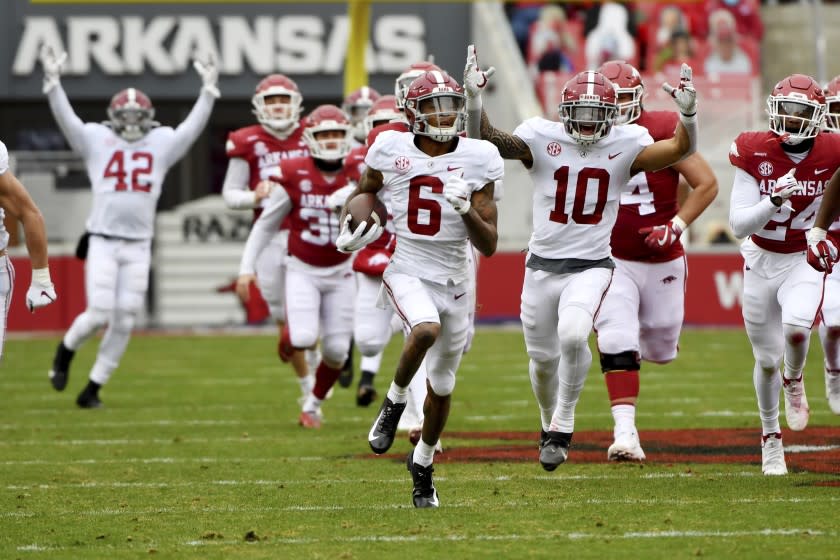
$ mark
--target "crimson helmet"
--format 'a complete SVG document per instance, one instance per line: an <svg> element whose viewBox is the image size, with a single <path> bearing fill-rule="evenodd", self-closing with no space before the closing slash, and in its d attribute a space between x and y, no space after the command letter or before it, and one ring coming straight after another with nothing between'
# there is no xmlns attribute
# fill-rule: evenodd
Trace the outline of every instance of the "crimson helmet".
<svg viewBox="0 0 840 560"><path fill-rule="evenodd" d="M303 124L304 128L302 136L308 147L313 158L331 161L343 159L352 149L352 127L349 117L338 107L334 105L321 105L314 109L306 118ZM337 131L343 132L341 137L323 138L316 137L320 132Z"/></svg>
<svg viewBox="0 0 840 560"><path fill-rule="evenodd" d="M824 90L826 105L826 112L823 126L825 130L836 132L840 132L840 76L835 76L826 86Z"/></svg>
<svg viewBox="0 0 840 560"><path fill-rule="evenodd" d="M396 97L392 95L386 95L380 97L373 105L368 112L363 122L366 138L370 131L375 127L385 123L398 121L407 122L404 112L399 110L396 103Z"/></svg>
<svg viewBox="0 0 840 560"><path fill-rule="evenodd" d="M767 108L770 130L779 135L785 143L796 145L807 139L816 137L822 124L826 108L826 98L822 89L816 81L809 76L801 74L793 74L777 83L767 100Z"/></svg>
<svg viewBox="0 0 840 560"><path fill-rule="evenodd" d="M140 90L133 88L128 88L118 92L112 97L107 110L109 124L114 131L123 138L129 141L135 141L145 136L148 131L159 124L153 120L155 111L148 96Z"/></svg>
<svg viewBox="0 0 840 560"><path fill-rule="evenodd" d="M417 135L427 136L438 142L447 142L465 130L465 97L463 89L456 80L443 71L428 71L410 83L405 100L405 111L411 131Z"/></svg>
<svg viewBox="0 0 840 560"><path fill-rule="evenodd" d="M641 116L642 108L641 102L644 94L644 87L639 71L632 65L622 60L611 60L602 64L597 71L602 74L615 85L619 112L615 124L627 124L635 122ZM631 101L623 101L619 99L622 95L632 95Z"/></svg>
<svg viewBox="0 0 840 560"><path fill-rule="evenodd" d="M253 112L261 124L271 130L286 135L296 128L300 118L302 100L302 96L296 83L285 75L279 74L271 74L259 82L252 98ZM276 101L267 103L266 99L274 96L288 96L288 100Z"/></svg>
<svg viewBox="0 0 840 560"><path fill-rule="evenodd" d="M429 71L436 71L443 72L442 68L429 61L420 61L413 64L398 77L395 82L395 96L397 100L397 105L398 109L404 109L406 96L410 85L414 80Z"/></svg>
<svg viewBox="0 0 840 560"><path fill-rule="evenodd" d="M617 117L618 110L615 85L603 75L594 71L585 71L577 74L564 85L559 106L560 119L564 124L567 133L582 146L589 146L595 143L608 134Z"/></svg>
<svg viewBox="0 0 840 560"><path fill-rule="evenodd" d="M380 98L380 94L375 90L368 86L363 86L348 95L344 100L341 108L349 115L351 123L354 128L354 135L357 141L364 142L366 134L363 121L374 103Z"/></svg>

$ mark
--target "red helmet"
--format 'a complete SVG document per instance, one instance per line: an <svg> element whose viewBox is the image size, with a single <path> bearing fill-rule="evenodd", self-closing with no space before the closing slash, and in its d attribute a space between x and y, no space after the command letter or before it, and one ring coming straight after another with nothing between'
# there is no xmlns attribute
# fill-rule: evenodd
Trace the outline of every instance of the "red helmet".
<svg viewBox="0 0 840 560"><path fill-rule="evenodd" d="M784 142L794 145L799 143L806 139L815 137L819 132L826 109L826 97L818 83L809 76L801 74L793 74L778 82L767 100L770 129L782 137Z"/></svg>
<svg viewBox="0 0 840 560"><path fill-rule="evenodd" d="M392 95L386 95L379 98L373 105L368 112L363 122L365 130L365 138L369 134L372 129L381 124L397 121L407 122L404 112L400 111L396 103L396 97Z"/></svg>
<svg viewBox="0 0 840 560"><path fill-rule="evenodd" d="M302 96L296 83L285 75L279 74L271 74L258 83L255 93L252 98L253 112L262 125L276 132L288 134L295 129L300 119ZM288 98L267 103L266 99L275 96L285 96Z"/></svg>
<svg viewBox="0 0 840 560"><path fill-rule="evenodd" d="M397 107L402 110L405 105L405 100L410 84L417 78L429 71L436 71L443 72L442 68L429 61L420 61L413 64L396 79L395 86L395 96L397 100Z"/></svg>
<svg viewBox="0 0 840 560"><path fill-rule="evenodd" d="M344 100L341 108L349 115L350 120L354 127L354 135L358 141L363 142L365 137L364 123L363 122L368 112L375 102L380 98L380 94L375 90L368 86L363 86L348 95Z"/></svg>
<svg viewBox="0 0 840 560"><path fill-rule="evenodd" d="M352 126L348 116L338 107L334 105L321 105L312 111L306 118L303 124L304 128L302 136L308 147L313 158L330 161L339 160L345 157L351 151ZM318 138L318 134L329 131L340 131L343 135L327 138Z"/></svg>
<svg viewBox="0 0 840 560"><path fill-rule="evenodd" d="M577 74L564 85L559 106L560 119L564 124L566 131L571 137L584 146L590 146L608 134L617 117L618 110L615 85L603 75L594 71L585 71Z"/></svg>
<svg viewBox="0 0 840 560"><path fill-rule="evenodd" d="M635 67L623 60L611 60L602 64L597 71L602 74L616 86L617 98L623 95L632 95L631 101L624 101L618 99L619 114L616 120L616 124L628 124L634 122L640 117L642 110L641 100L644 94L644 86L639 72Z"/></svg>
<svg viewBox="0 0 840 560"><path fill-rule="evenodd" d="M456 80L443 71L429 71L417 78L410 84L405 100L405 110L411 130L414 134L426 136L438 142L447 142L464 131L465 125L465 97L463 89Z"/></svg>
<svg viewBox="0 0 840 560"><path fill-rule="evenodd" d="M133 88L127 88L116 93L111 99L107 112L111 128L124 139L131 141L135 141L141 138L152 128L159 125L153 120L155 111L148 96L140 90Z"/></svg>
<svg viewBox="0 0 840 560"><path fill-rule="evenodd" d="M823 127L827 130L834 132L840 132L840 76L835 76L826 86L824 90L826 105L826 113Z"/></svg>

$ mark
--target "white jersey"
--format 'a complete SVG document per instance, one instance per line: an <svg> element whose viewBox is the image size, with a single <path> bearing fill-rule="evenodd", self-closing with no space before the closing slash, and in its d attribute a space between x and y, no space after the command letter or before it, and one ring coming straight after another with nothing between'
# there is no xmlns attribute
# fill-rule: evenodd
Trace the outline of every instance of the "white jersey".
<svg viewBox="0 0 840 560"><path fill-rule="evenodd" d="M455 174L462 175L475 191L503 177L503 161L496 147L485 141L460 137L454 152L434 157L427 155L414 145L414 135L408 132L386 131L379 134L367 153L365 164L383 174L384 186L390 188L391 207L397 239L396 249L387 269L440 284L465 282L470 275L467 259L467 230L462 218L443 196L444 183L448 177Z"/></svg>
<svg viewBox="0 0 840 560"><path fill-rule="evenodd" d="M122 138L106 125L98 123L83 123L74 112L60 84L48 93L49 104L55 118L72 148L84 159L93 193L92 206L85 228L91 233L133 240L147 240L153 238L155 211L166 173L188 150L208 121L215 97L203 89L192 111L176 130L167 126L155 127L139 140L130 142Z"/></svg>
<svg viewBox="0 0 840 560"><path fill-rule="evenodd" d="M533 158L533 164L529 171L534 185L533 206L533 232L529 242L529 252L545 259L566 259L599 260L611 257L610 236L617 217L621 192L626 189L631 177L630 170L637 155L654 141L645 128L637 125L613 126L608 135L589 147L583 156L580 145L566 133L563 123L536 117L524 121L512 133L527 143Z"/></svg>
<svg viewBox="0 0 840 560"><path fill-rule="evenodd" d="M9 238L9 234L4 225L5 215L5 210L0 206L0 251L7 249ZM4 143L0 140L0 175L5 174L9 168L9 157L7 149Z"/></svg>

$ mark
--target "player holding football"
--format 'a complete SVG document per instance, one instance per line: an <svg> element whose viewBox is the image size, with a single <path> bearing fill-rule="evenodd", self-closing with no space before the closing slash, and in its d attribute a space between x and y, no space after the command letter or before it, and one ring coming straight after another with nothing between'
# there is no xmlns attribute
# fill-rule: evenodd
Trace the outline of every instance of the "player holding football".
<svg viewBox="0 0 840 560"><path fill-rule="evenodd" d="M700 153L696 153L663 170L635 174L621 196L617 219L612 231L610 242L615 268L612 280L594 323L602 368L610 400L614 423L614 441L608 449L608 459L615 461L643 461L645 457L635 425L635 412L639 389L641 360L664 365L676 358L684 313L684 300L687 268L684 250L679 239L681 234L714 201L718 188L714 172ZM643 106L644 86L637 69L625 61L608 61L597 70L616 85L619 113L616 124L636 124L646 129L654 141L671 138L678 123L678 113L670 111L646 111ZM678 193L681 176L692 190L682 206L678 205Z"/></svg>
<svg viewBox="0 0 840 560"><path fill-rule="evenodd" d="M375 193L386 187L391 189L391 202L397 241L395 252L383 275L383 283L395 311L399 314L409 331L393 381L367 437L371 448L377 455L386 452L393 443L399 420L406 405L408 386L425 356L427 363L428 392L421 438L406 460L413 480L413 504L419 508L440 506L432 478L435 447L446 424L457 371L470 328L471 282L467 266L467 238L485 255L493 255L497 244L496 207L493 197L494 182L502 178L504 165L496 149L487 142L461 137L465 121L463 88L451 77L442 71L430 71L413 80L405 97L405 110L412 132L383 131L370 147L365 162L367 166L357 191ZM363 247L367 240L358 238L364 233L365 222L351 232L347 215L337 245L340 250L351 252Z"/></svg>
<svg viewBox="0 0 840 560"><path fill-rule="evenodd" d="M322 358L317 368L314 386L303 402L299 423L305 428L320 428L322 420L321 404L336 381L346 360L352 332L353 297L355 286L349 255L336 251L335 241L339 231L337 218L331 211L328 198L334 191L345 186L349 180L343 171L344 160L350 152L352 129L347 115L337 106L323 104L307 115L303 129L303 137L309 148L310 156L280 161L278 176L271 179L280 186L271 190L263 212L254 224L244 249L237 286L238 295L247 301L251 284L259 278L255 262L269 243L283 220L289 217L290 229L286 267L286 313L291 346L298 350L314 347L320 335Z"/></svg>
<svg viewBox="0 0 840 560"><path fill-rule="evenodd" d="M528 355L531 384L540 408L541 426L539 463L550 472L566 461L574 429L574 412L592 358L587 339L613 275L614 264L610 256L610 234L618 212L619 198L634 174L644 171L655 171L671 166L694 152L697 142L696 93L692 84L690 67L683 65L678 88L663 83L663 88L671 94L681 113L674 137L654 142L647 130L637 125L613 126L618 114L615 85L597 71L580 72L565 84L559 107L560 123L537 117L524 121L511 135L492 127L485 113L481 113L480 136L495 144L504 158L520 160L530 172L535 185L533 201L533 226L522 294L521 316ZM473 46L469 46L465 80L469 112L477 116L481 107L480 91L487 83L487 71L479 70Z"/></svg>
<svg viewBox="0 0 840 560"><path fill-rule="evenodd" d="M749 237L740 245L744 263L743 300L742 313L755 360L753 377L762 427L762 472L766 475L783 475L787 473L779 421L779 391L784 390L785 414L789 428L795 431L803 430L808 423L809 409L804 387L803 372L810 340L810 334L823 298L823 274L812 269L802 257L808 246L805 233L812 226L827 182L840 165L840 135L819 133L826 106L822 88L809 75L793 74L778 82L767 99L770 131L742 132L731 145L729 158L736 171L731 198L730 225L736 237ZM779 374L784 359L784 373Z"/></svg>
<svg viewBox="0 0 840 560"><path fill-rule="evenodd" d="M57 55L50 47L44 46L40 56L44 71L44 88L53 115L71 147L84 159L93 192L93 203L86 225L89 241L85 270L87 309L76 318L58 346L49 376L54 389L63 391L67 383L70 364L76 350L102 327L108 325L86 385L75 401L82 409L102 406L98 391L111 377L126 349L137 314L143 307L147 291L156 206L167 171L183 157L206 125L219 92L217 87L218 71L212 58L204 62L195 59L194 67L202 79L201 92L191 112L176 129L154 122L154 109L148 97L136 88L128 88L114 95L108 108L109 120L103 123L83 123L74 112L60 82L61 67L67 53Z"/></svg>

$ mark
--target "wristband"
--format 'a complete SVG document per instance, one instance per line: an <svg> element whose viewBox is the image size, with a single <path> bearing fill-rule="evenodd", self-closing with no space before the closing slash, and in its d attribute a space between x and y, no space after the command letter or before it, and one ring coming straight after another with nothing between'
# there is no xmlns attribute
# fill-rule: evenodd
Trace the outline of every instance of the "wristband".
<svg viewBox="0 0 840 560"><path fill-rule="evenodd" d="M687 229L688 225L684 220L679 217L680 216L675 215L671 220L674 225L679 229L681 233L685 231Z"/></svg>
<svg viewBox="0 0 840 560"><path fill-rule="evenodd" d="M50 272L48 267L37 269L32 269L32 282L37 283L42 285L46 285L51 284Z"/></svg>

